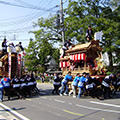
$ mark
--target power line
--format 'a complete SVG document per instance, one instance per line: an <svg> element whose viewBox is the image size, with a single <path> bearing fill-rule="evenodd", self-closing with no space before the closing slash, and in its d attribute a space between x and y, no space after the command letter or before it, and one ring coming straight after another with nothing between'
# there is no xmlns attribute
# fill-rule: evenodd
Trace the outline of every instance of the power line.
<svg viewBox="0 0 120 120"><path fill-rule="evenodd" d="M13 3L8 2L0 1L1 4L3 4L7 5L20 7L25 8L34 9L38 10L47 11L55 12L57 11L52 11L52 9L51 8L47 9L35 6L31 5L33 6L28 6L20 5Z"/></svg>
<svg viewBox="0 0 120 120"><path fill-rule="evenodd" d="M34 15L35 12L36 12L36 10L33 10L25 18L23 18L23 20L21 21L22 24L17 25L16 27L20 27L22 25L29 22L27 22L35 18L36 15ZM40 3L42 7L46 1L44 3L41 4L41 2L36 6L39 7ZM33 14L34 16L32 16ZM40 12L41 13L41 12ZM40 16L40 15L39 16ZM32 16L32 17L31 16Z"/></svg>
<svg viewBox="0 0 120 120"><path fill-rule="evenodd" d="M38 12L38 13L34 15L34 14L36 11L33 12L32 10L26 17L18 20L7 22L0 23L1 28L2 27L6 27L14 25L18 24L17 25L17 27L19 23L19 27L21 23L24 24L22 23L26 23L31 20L37 18L35 17L41 16L47 14L47 12L44 12L44 13L40 15L41 12ZM46 7L50 4L52 0L45 6ZM43 5L46 1L42 4ZM40 3L41 3L41 2L40 1ZM54 8L54 7L53 6L53 8ZM32 13L32 14L31 15L31 13ZM35 16L32 16L33 15Z"/></svg>
<svg viewBox="0 0 120 120"><path fill-rule="evenodd" d="M19 32L24 32L25 31L26 33L26 29L34 28L32 27L34 26L30 26L25 28L26 27L23 28L19 28L18 27L22 26L23 27L23 24L27 23L25 22L29 23L27 22L33 19L38 16L40 16L45 15L48 11L47 12L43 11L41 11L37 13L36 13L37 9L34 9L34 11L32 11L26 16L28 17L26 17L21 20L20 19L19 26L17 23L17 26L11 30L4 31L0 31L4 33L4 34L11 33L9 34ZM48 3L47 4L44 8L46 8L52 1L52 0ZM41 6L43 6L44 5L46 1L44 1L44 4L43 1L43 0L42 1L41 3L43 3ZM55 5L52 9L56 8L56 7ZM42 14L40 15L40 13L44 13ZM37 6L38 8L40 7L38 6ZM36 14L34 14L35 12ZM11 24L13 24L12 22ZM17 27L18 29L16 29ZM32 14L31 15L31 13L32 13ZM18 21L17 20L17 22L18 22ZM5 24L6 24L6 23L5 22ZM22 23L22 24L21 25L21 23Z"/></svg>

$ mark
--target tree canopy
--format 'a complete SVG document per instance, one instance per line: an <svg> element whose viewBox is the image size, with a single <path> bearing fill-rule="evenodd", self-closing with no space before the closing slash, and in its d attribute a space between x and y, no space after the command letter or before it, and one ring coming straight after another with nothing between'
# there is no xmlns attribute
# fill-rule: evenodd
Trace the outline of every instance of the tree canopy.
<svg viewBox="0 0 120 120"><path fill-rule="evenodd" d="M66 41L69 38L76 41L80 43L83 43L87 42L85 35L89 25L91 25L94 32L102 31L103 33L103 38L101 42L100 40L100 44L104 50L103 52L108 52L109 56L110 63L111 69L113 65L113 61L118 62L120 61L120 52L119 54L120 46L120 18L120 5L115 3L119 3L119 0L80 0L76 1L72 0L69 0L68 8L64 9L64 15L65 37ZM37 31L33 31L34 34L36 39L33 45L35 44L33 51L36 53L32 56L37 55L39 59L38 60L34 59L32 62L36 64L38 64L44 67L47 55L51 55L56 56L56 52L53 55L53 44L58 42L62 43L61 28L63 26L56 27L55 22L55 21L57 17L56 15L50 15L47 19L41 18L39 18L37 23L34 24L34 26L39 26L39 30ZM113 60L113 54L112 56L113 51L116 55ZM59 57L55 58L58 62ZM57 48L55 51L58 51ZM31 46L31 44L28 45Z"/></svg>

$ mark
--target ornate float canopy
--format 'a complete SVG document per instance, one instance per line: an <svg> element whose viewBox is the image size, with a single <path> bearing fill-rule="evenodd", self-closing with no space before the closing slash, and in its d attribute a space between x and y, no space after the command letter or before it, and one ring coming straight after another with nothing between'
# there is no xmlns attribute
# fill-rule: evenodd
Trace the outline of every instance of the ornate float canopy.
<svg viewBox="0 0 120 120"><path fill-rule="evenodd" d="M92 40L92 41L84 44L76 45L74 45L76 46L66 51L66 53L73 54L74 54L77 53L75 54L80 53L85 53L91 51L91 50L96 51L102 51L102 49L99 45L99 41L98 40L94 41L96 40Z"/></svg>
<svg viewBox="0 0 120 120"><path fill-rule="evenodd" d="M102 49L99 45L99 41L98 40L94 41L96 40L91 40L93 41L84 44L76 45L74 45L76 46L66 51L67 55L67 56L76 55L80 54L85 53L85 54L87 57L95 59L97 56L98 58L98 52L102 51Z"/></svg>

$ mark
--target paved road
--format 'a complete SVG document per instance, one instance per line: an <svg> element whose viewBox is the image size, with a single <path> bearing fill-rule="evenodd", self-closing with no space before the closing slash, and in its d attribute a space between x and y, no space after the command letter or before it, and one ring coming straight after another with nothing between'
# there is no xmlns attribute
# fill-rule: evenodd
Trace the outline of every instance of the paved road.
<svg viewBox="0 0 120 120"><path fill-rule="evenodd" d="M50 84L40 83L42 84L38 84L38 88L41 90L40 95L33 96L33 97L28 99L22 100L20 100L13 98L13 100L3 102L4 105L9 107L10 110L20 119L40 120L120 120L120 93L113 98L114 99L109 99L103 100L93 99L89 97L84 97L81 99L74 98L71 96L64 96L52 95L51 92L53 88L54 87Z"/></svg>

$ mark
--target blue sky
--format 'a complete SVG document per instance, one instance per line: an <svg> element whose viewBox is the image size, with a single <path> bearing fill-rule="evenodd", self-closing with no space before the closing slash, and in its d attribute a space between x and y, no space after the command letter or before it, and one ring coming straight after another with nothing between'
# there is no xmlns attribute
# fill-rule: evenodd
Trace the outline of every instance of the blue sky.
<svg viewBox="0 0 120 120"><path fill-rule="evenodd" d="M0 0L0 45L2 42L5 35L9 43L12 42L15 44L17 44L20 40L25 48L27 45L28 47L29 39L32 38L34 39L34 35L33 34L29 34L27 33L31 30L34 30L33 26L32 28L33 22L37 22L38 18L42 17L47 19L50 13L55 14L56 14L57 10L61 9L58 7L55 8L56 5L60 5L60 0ZM68 0L67 1L65 4L64 2L63 8L66 8L68 4L68 1ZM64 1L66 0L62 0ZM50 9L51 7L51 11Z"/></svg>

